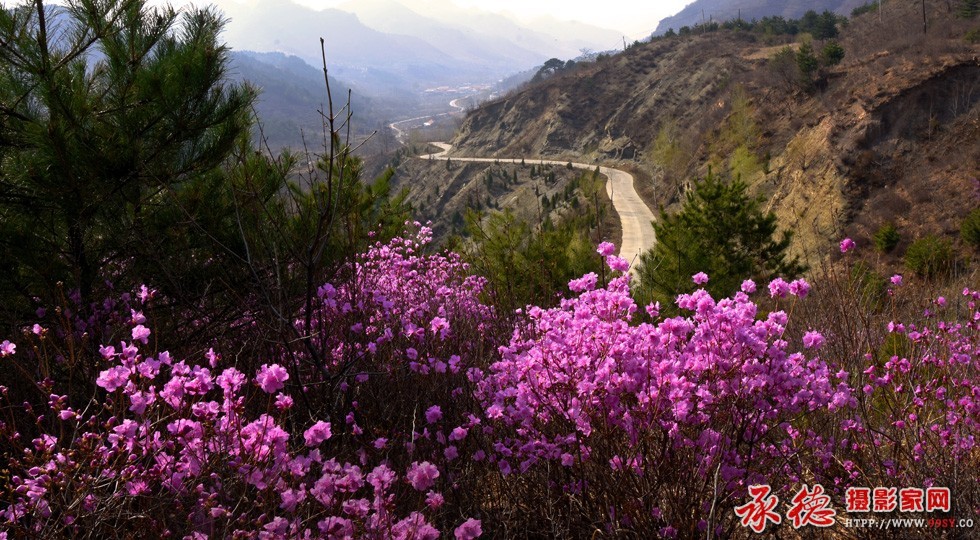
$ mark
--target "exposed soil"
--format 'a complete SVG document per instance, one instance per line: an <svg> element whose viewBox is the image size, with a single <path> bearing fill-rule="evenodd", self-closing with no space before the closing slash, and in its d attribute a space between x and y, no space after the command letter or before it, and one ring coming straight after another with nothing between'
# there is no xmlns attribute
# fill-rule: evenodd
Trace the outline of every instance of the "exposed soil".
<svg viewBox="0 0 980 540"><path fill-rule="evenodd" d="M957 241L960 222L980 201L975 184L980 172L980 48L962 38L977 22L958 20L941 8L930 12L928 33L922 34L921 12L913 5L896 5L879 21L877 15L859 17L841 30L840 42L847 53L842 64L819 70L809 91L779 75L769 60L783 45L746 33L720 32L656 41L537 83L475 110L467 116L454 143L460 155L529 155L589 162L630 169L637 178L637 191L653 207L676 205L690 179L707 173L709 164L716 173L728 171L736 146L726 134L738 93L744 94L757 133L744 142L759 165L742 176L778 217L782 226L795 232L793 251L813 261L829 254L844 234L866 243L883 223L895 222L903 239L897 253L910 241L925 234L941 234ZM680 128L676 136L689 154L684 173L667 178L652 154L659 130L670 121Z"/></svg>

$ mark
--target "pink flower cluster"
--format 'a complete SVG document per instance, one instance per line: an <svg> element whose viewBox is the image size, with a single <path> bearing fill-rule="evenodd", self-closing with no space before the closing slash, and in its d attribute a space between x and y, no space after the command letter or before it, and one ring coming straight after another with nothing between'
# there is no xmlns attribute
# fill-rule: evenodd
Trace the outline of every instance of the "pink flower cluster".
<svg viewBox="0 0 980 540"><path fill-rule="evenodd" d="M592 280L572 285L582 293L551 310L530 309L531 327L516 334L479 388L487 417L509 429L493 455L503 469L525 471L542 461L552 460L567 466L589 458L597 446L607 446L611 437L623 438L633 455L616 457L610 462L618 469L626 463L640 473L665 467L689 466L707 473L717 463L726 482L744 477L747 472L762 473L792 453L792 429L776 428L810 411L840 409L856 403L846 382L833 383L833 372L824 360L791 351L784 336L788 316L777 310L758 320L758 309L743 292L719 301L703 290L677 297L677 305L690 314L650 324L632 324L637 308L629 293L629 275L620 276L598 290ZM779 279L769 285L774 296L807 294L809 287L803 280L789 284ZM651 447L649 437L662 434L672 452L643 455L639 448ZM699 458L696 463L670 463L670 455L683 456L690 447ZM807 348L818 349L824 338L815 332L803 339ZM707 276L697 275L694 281L705 284Z"/></svg>
<svg viewBox="0 0 980 540"><path fill-rule="evenodd" d="M371 466L338 461L320 448L331 439L331 424L316 420L304 433L302 446L275 417L263 413L251 418L246 412L247 375L230 366L215 376L209 368L172 360L168 353L145 357L136 345L123 342L118 353L114 347L103 347L103 355L112 365L100 373L97 384L109 393L108 405L121 413L104 421L66 407L67 396L52 395L48 405L71 436L42 435L23 451L24 470L10 478L15 500L0 513L8 528L30 535L44 535L50 517L57 516L68 535L83 532L70 526L97 509L154 498L185 500L189 509L184 517L191 531L227 530L230 536L242 535L275 538L346 538L355 534L396 538L439 538L439 533L420 509L398 518L397 472L384 462ZM441 474L435 465L426 462L413 465L404 475L405 481L421 491L433 487ZM279 365L263 365L253 380L265 392L276 391L288 377ZM462 524L457 535L473 538L480 525L470 520Z"/></svg>
<svg viewBox="0 0 980 540"><path fill-rule="evenodd" d="M375 366L376 362L393 357L392 351L397 351L415 373L458 372L465 367L466 351L455 350L450 340L463 329L477 325L477 332L482 334L492 320L492 310L479 300L487 280L469 274L467 266L456 253L429 255L423 253L431 239L431 229L416 223L419 231L415 237L397 238L386 244L376 243L353 266L350 280L336 285L326 284L317 291L322 302L313 321L319 349L327 351L330 371L347 371L355 365L374 366L388 372L403 366L385 361L384 365Z"/></svg>
<svg viewBox="0 0 980 540"><path fill-rule="evenodd" d="M951 459L968 459L980 449L980 442L977 438L980 431L980 291L967 288L962 291L967 317L948 319L956 312L950 312L945 298L939 296L934 303L939 309L938 313L926 312L928 324L892 322L887 327L894 343L905 343L899 350L903 354L894 354L877 361L869 355L867 368L860 374L861 386L858 392L863 403L886 415L884 425L872 426L865 417L857 415L843 423L843 430L850 434L844 451L860 452L866 450L907 453L923 470L918 472L933 477L941 475L934 458L938 450ZM900 468L893 459L886 464L886 473L893 478L916 472Z"/></svg>
<svg viewBox="0 0 980 540"><path fill-rule="evenodd" d="M124 310L114 334L132 339L101 347L92 376L98 393L89 403L75 403L50 380L37 382L48 397L45 412L22 407L37 420L38 435L22 439L8 424L0 424L7 445L21 451L8 465L12 498L0 513L4 528L23 538L81 534L95 516L120 523L151 508L166 508L175 534L253 538L478 538L495 522L463 518L492 511L459 503L487 498L460 491L480 488L489 478L500 492L529 485L536 493L556 491L587 501L602 486L633 486L650 497L638 503L649 529L669 538L707 529L677 521L709 515L715 501L735 501L752 483L793 483L811 475L849 473L838 484L845 486L876 466L917 486L942 474L926 457L941 453L945 463L975 465L980 414L980 292L965 289L966 317L953 299L937 298L927 324L894 322L888 327L901 353L863 359L865 371L850 373L829 357L836 337L811 328L789 331L790 315L779 308L810 296L808 281L775 279L766 285L768 312L749 299L758 287L749 279L733 297L716 299L703 289L675 298L682 315L661 318L659 304L644 307L653 323L639 323L638 307L630 295L628 266L607 242L596 250L619 275L602 288L595 273L570 281L571 296L554 309L529 306L515 325L507 327L481 299L485 280L471 276L459 256L425 254L430 232L422 226L418 235L372 246L333 283L321 286L315 311L298 313L296 325L313 347L263 358L251 374L229 366L211 349L196 363L151 349L159 337L127 300L101 307L103 313ZM685 492L700 498L680 510L664 503L663 484L680 471L705 490ZM2 341L0 356L13 363L32 346ZM893 458L875 461L881 456L908 456L922 467L910 473ZM609 506L603 519L614 521L631 509ZM38 324L31 332L39 338L58 331ZM155 296L145 287L136 297L145 302ZM710 277L698 272L691 279L702 286ZM93 329L103 323L94 318L81 323Z"/></svg>
<svg viewBox="0 0 980 540"><path fill-rule="evenodd" d="M454 524L440 510L445 500L439 489L441 483L459 480L449 465L462 463L460 451L474 440L469 431L479 420L456 407L445 414L438 403L422 409L419 433L407 429L413 422L385 429L356 402L366 388L389 389L389 378L416 378L406 384L420 389L430 377L434 389L465 382L481 337L472 333L483 324L493 324L493 312L478 300L485 280L469 276L458 255L424 255L430 232L422 226L418 236L375 245L353 265L347 281L319 288L320 305L313 317L315 345L325 353L327 372L341 382L327 387L322 384L323 371L309 368L311 356L285 354L259 367L251 378L232 366L220 370L221 356L211 350L200 364L174 361L168 353L148 354L151 332L140 312L122 321L133 341L100 347L102 363L95 379L111 417L101 407L89 407L84 414L67 406L67 396L52 396L50 417L58 419L48 432L70 435L44 435L27 448L12 484L19 496L2 514L8 528L30 536L44 535L49 527L82 526L95 509L136 507L141 501L158 500L195 534L222 531L221 536L284 538L319 537L439 538L435 523L462 539L481 535L481 521L473 519ZM356 399L332 399L342 410L329 412L324 420L290 417L295 402L286 385L296 389L310 385ZM13 355L16 345L6 342L0 351ZM450 408L454 402L440 398L441 407ZM148 300L154 296L147 290L138 297Z"/></svg>

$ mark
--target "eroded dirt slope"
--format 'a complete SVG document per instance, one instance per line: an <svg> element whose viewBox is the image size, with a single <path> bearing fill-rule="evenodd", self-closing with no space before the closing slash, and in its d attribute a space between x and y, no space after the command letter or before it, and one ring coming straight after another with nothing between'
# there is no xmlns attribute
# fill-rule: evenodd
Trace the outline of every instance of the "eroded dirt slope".
<svg viewBox="0 0 980 540"><path fill-rule="evenodd" d="M867 241L884 222L898 225L904 244L926 233L941 234L954 238L963 217L980 203L975 185L980 161L980 47L963 39L966 32L980 22L959 20L938 7L930 11L926 34L922 32L921 14L912 6L897 6L880 20L875 16L857 18L841 30L840 42L847 54L840 65L822 68L806 90L773 67L772 56L787 43L742 32L718 32L646 43L613 57L557 75L469 113L454 144L461 156L532 155L631 167L641 172L639 190L653 206L675 206L690 178L705 174L708 169L742 175L778 216L783 227L796 231L793 250L812 259L830 253L836 240L845 234ZM656 151L666 135L683 156L666 165Z"/></svg>

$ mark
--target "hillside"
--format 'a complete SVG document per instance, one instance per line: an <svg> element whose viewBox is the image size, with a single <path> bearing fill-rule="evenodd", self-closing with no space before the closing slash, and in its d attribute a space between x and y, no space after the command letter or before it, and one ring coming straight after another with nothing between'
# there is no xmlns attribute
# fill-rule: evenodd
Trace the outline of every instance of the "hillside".
<svg viewBox="0 0 980 540"><path fill-rule="evenodd" d="M526 155L595 160L636 168L651 180L638 188L654 206L676 204L688 178L706 173L708 166L742 175L780 219L782 226L797 231L793 251L806 257L828 252L833 240L846 233L866 242L883 223L895 222L906 242L929 232L954 237L960 220L978 203L971 195L980 160L980 62L977 47L964 40L964 34L978 22L956 19L943 9L930 9L928 33L922 34L921 13L912 5L886 10L880 23L877 15L860 17L840 29L845 58L839 65L819 69L808 89L779 71L771 58L783 45L778 38L742 31L725 31L652 41L593 64L580 65L469 113L454 144L460 155Z"/></svg>
<svg viewBox="0 0 980 540"><path fill-rule="evenodd" d="M261 133L274 151L287 146L297 150L303 148L303 135L310 141L322 137L322 122L317 111L322 109L327 100L322 70L315 69L298 57L277 53L259 53L247 51L232 51L230 74L233 81L247 81L260 91L255 107L255 111L261 123ZM355 136L360 137L369 133L410 103L414 104L417 100L411 96L403 96L399 101L392 98L385 100L372 99L360 93L351 93L351 106L357 116L357 121L352 124ZM347 90L352 86L345 81L331 77L331 87L334 94L346 100ZM259 135L257 125L254 134Z"/></svg>
<svg viewBox="0 0 980 540"><path fill-rule="evenodd" d="M522 164L504 160L491 164L430 160L406 159L398 161L393 182L395 186L409 188L407 202L417 209L417 219L432 222L435 235L440 238L464 233L466 211L509 211L519 220L532 224L540 224L546 221L557 222L595 204L594 197L598 197L604 206L609 201L601 179L597 183L591 180L591 175L563 166L541 165L529 160ZM619 243L618 225L608 211L603 211L602 237Z"/></svg>

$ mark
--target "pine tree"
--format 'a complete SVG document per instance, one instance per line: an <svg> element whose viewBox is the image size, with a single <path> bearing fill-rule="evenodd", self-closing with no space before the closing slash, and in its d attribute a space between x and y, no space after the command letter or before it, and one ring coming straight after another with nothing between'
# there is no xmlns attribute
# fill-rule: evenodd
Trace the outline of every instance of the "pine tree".
<svg viewBox="0 0 980 540"><path fill-rule="evenodd" d="M835 41L830 41L823 47L821 54L821 60L824 66L833 66L839 64L845 56L845 51L839 43Z"/></svg>
<svg viewBox="0 0 980 540"><path fill-rule="evenodd" d="M154 217L176 189L218 175L221 165L251 123L250 109L255 93L250 87L227 84L228 51L218 40L224 20L212 9L186 11L181 18L171 7L149 9L143 0L83 0L63 6L46 6L40 1L0 10L0 210L1 293L53 288L54 282L64 282L69 290L77 288L85 301L108 267L140 254L143 238L150 234Z"/></svg>
<svg viewBox="0 0 980 540"><path fill-rule="evenodd" d="M972 18L980 14L980 0L960 0L957 10L957 16L964 18Z"/></svg>
<svg viewBox="0 0 980 540"><path fill-rule="evenodd" d="M796 54L796 59L799 70L803 79L804 84L811 84L813 75L819 66L818 60L814 52L812 45L809 41L804 41L801 45Z"/></svg>
<svg viewBox="0 0 980 540"><path fill-rule="evenodd" d="M707 288L715 297L735 292L742 280L750 278L764 280L777 276L792 277L803 272L804 268L796 258L788 259L786 252L792 238L788 231L776 238L777 227L775 214L765 214L760 207L760 201L749 197L746 184L740 180L729 182L708 172L708 176L699 182L688 192L682 209L677 214L664 214L654 225L657 241L655 247L642 255L639 271L641 291L653 299L670 302L677 294L694 290L691 276L699 272L706 272L710 278Z"/></svg>

